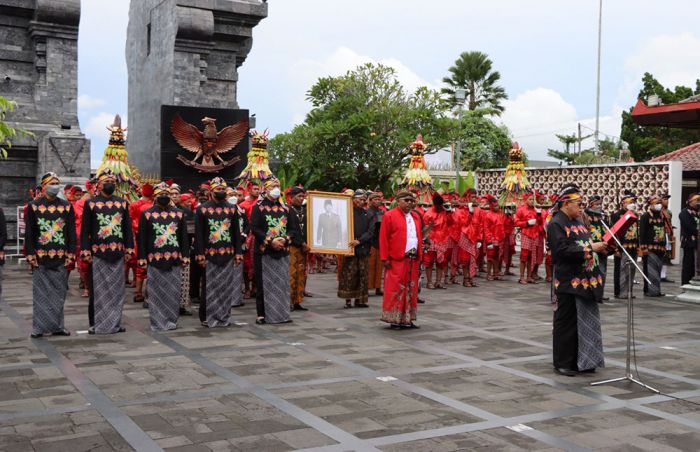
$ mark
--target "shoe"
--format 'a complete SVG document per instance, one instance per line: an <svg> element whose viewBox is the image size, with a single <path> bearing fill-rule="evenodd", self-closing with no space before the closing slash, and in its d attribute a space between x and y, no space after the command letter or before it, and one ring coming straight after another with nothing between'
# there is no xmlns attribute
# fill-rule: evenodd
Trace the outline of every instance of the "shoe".
<svg viewBox="0 0 700 452"><path fill-rule="evenodd" d="M596 368L592 368L590 369L580 370L577 372L582 373L594 373L596 372Z"/></svg>
<svg viewBox="0 0 700 452"><path fill-rule="evenodd" d="M383 292L381 289L376 289L375 291L375 295L379 296L383 296L384 293Z"/></svg>
<svg viewBox="0 0 700 452"><path fill-rule="evenodd" d="M657 295L644 295L648 298L654 298L661 297L665 297L665 295L664 293L660 293Z"/></svg>
<svg viewBox="0 0 700 452"><path fill-rule="evenodd" d="M417 325L412 322L411 322L409 326L407 327L410 328L414 329L418 329L421 327Z"/></svg>
<svg viewBox="0 0 700 452"><path fill-rule="evenodd" d="M120 327L117 332L117 333L121 333L126 332L126 329L124 327Z"/></svg>
<svg viewBox="0 0 700 452"><path fill-rule="evenodd" d="M361 308L369 308L369 305L367 304L358 304L354 307Z"/></svg>
<svg viewBox="0 0 700 452"><path fill-rule="evenodd" d="M145 309L147 309L149 307L149 303L148 302L144 300L143 303L142 307Z"/></svg>
<svg viewBox="0 0 700 452"><path fill-rule="evenodd" d="M256 319L255 323L259 325L267 324L266 323L266 322L264 318L260 318Z"/></svg>
<svg viewBox="0 0 700 452"><path fill-rule="evenodd" d="M673 280L671 280L667 278L663 278L659 281L667 283L675 283L675 281Z"/></svg>
<svg viewBox="0 0 700 452"><path fill-rule="evenodd" d="M191 303L194 304L198 305L200 304L200 300L199 297L191 297Z"/></svg>
<svg viewBox="0 0 700 452"><path fill-rule="evenodd" d="M610 299L610 297L604 297L603 296L602 301L609 301Z"/></svg>
<svg viewBox="0 0 700 452"><path fill-rule="evenodd" d="M133 298L133 302L136 303L140 303L145 301L145 298L143 296L135 295Z"/></svg>
<svg viewBox="0 0 700 452"><path fill-rule="evenodd" d="M245 306L245 304L246 303L242 302L240 304L232 306L232 308L239 308Z"/></svg>
<svg viewBox="0 0 700 452"><path fill-rule="evenodd" d="M392 323L391 325L390 323L390 329L398 329L402 328L402 325L398 324L396 324Z"/></svg>
<svg viewBox="0 0 700 452"><path fill-rule="evenodd" d="M94 327L90 327L88 330L88 334L90 335L94 335L96 334L95 331Z"/></svg>
<svg viewBox="0 0 700 452"><path fill-rule="evenodd" d="M34 339L38 338L42 338L43 336L43 334L41 333L31 333L30 337Z"/></svg>
<svg viewBox="0 0 700 452"><path fill-rule="evenodd" d="M419 304L424 304L426 303L425 300L419 298L417 302Z"/></svg>
<svg viewBox="0 0 700 452"><path fill-rule="evenodd" d="M295 305L293 310L298 311L307 311L310 309L306 308L300 304L297 305Z"/></svg>
<svg viewBox="0 0 700 452"><path fill-rule="evenodd" d="M313 298L313 295L312 294L305 291L304 293L303 291L303 296L309 298Z"/></svg>
<svg viewBox="0 0 700 452"><path fill-rule="evenodd" d="M192 316L192 312L181 306L179 314L182 316Z"/></svg>
<svg viewBox="0 0 700 452"><path fill-rule="evenodd" d="M54 332L53 331L52 336L70 336L71 334L69 331L65 330L60 330L62 331Z"/></svg>
<svg viewBox="0 0 700 452"><path fill-rule="evenodd" d="M572 377L577 375L577 371L571 369L563 368L554 368L555 373L565 376Z"/></svg>

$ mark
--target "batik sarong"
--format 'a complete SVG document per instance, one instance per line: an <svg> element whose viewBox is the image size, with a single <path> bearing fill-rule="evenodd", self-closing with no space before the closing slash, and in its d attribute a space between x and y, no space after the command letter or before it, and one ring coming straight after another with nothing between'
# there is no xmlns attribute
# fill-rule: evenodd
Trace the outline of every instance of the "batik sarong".
<svg viewBox="0 0 700 452"><path fill-rule="evenodd" d="M67 290L67 270L63 265L55 269L50 269L43 266L34 268L32 277L33 283L33 311L32 334L46 334L64 331L64 307Z"/></svg>
<svg viewBox="0 0 700 452"><path fill-rule="evenodd" d="M206 300L204 307L200 305L200 309L205 309L205 315L204 317L208 327L226 327L230 325L230 314L232 303L232 297L231 293L233 289L234 276L233 263L230 262L223 266L219 266L207 260L205 269L206 273L205 280L206 288L205 292Z"/></svg>
<svg viewBox="0 0 700 452"><path fill-rule="evenodd" d="M301 247L293 246L289 248L289 259L290 299L292 305L297 305L302 303L304 299L304 295L306 279L306 254L303 252Z"/></svg>
<svg viewBox="0 0 700 452"><path fill-rule="evenodd" d="M368 257L347 256L343 256L341 269L339 275L338 297L344 299L356 299L361 304L366 304L368 301Z"/></svg>
<svg viewBox="0 0 700 452"><path fill-rule="evenodd" d="M243 264L236 265L234 264L233 271L233 288L231 292L232 302L232 307L237 307L243 305L243 296L244 274L244 268Z"/></svg>
<svg viewBox="0 0 700 452"><path fill-rule="evenodd" d="M190 266L190 262L186 263L182 263L179 268L180 268L180 301L179 306L187 311L191 311L190 284L190 275L191 271Z"/></svg>
<svg viewBox="0 0 700 452"><path fill-rule="evenodd" d="M628 260L627 256L623 254L623 256L620 261L619 282L620 291L619 296L623 298L627 298L630 287L633 283L636 270L633 265L628 264L627 260Z"/></svg>
<svg viewBox="0 0 700 452"><path fill-rule="evenodd" d="M275 259L267 255L262 255L262 277L264 300L265 320L267 324L283 323L288 322L290 318L290 296L289 273L289 256Z"/></svg>
<svg viewBox="0 0 700 452"><path fill-rule="evenodd" d="M96 334L111 334L119 332L121 326L122 312L125 299L125 280L124 259L119 259L114 262L110 262L98 257L94 257L92 267L93 275L94 309L94 330Z"/></svg>
<svg viewBox="0 0 700 452"><path fill-rule="evenodd" d="M604 359L602 341L601 325L599 314L599 305L596 301L591 301L576 297L577 330L578 342L578 353L577 364L578 370L586 370L604 367Z"/></svg>
<svg viewBox="0 0 700 452"><path fill-rule="evenodd" d="M147 296L150 318L150 327L152 331L169 330L177 328L182 288L181 283L182 268L178 267L172 267L168 270L160 269L153 266L149 266L148 271L148 284Z"/></svg>
<svg viewBox="0 0 700 452"><path fill-rule="evenodd" d="M662 257L651 251L646 257L646 274L651 282L647 288L647 295L652 296L659 296L661 293L661 269L663 265Z"/></svg>
<svg viewBox="0 0 700 452"><path fill-rule="evenodd" d="M386 269L385 274L384 291L381 320L385 322L393 324L408 325L417 318L417 307L420 270L420 263L418 259L413 259L405 258L401 260L391 260L390 268Z"/></svg>
<svg viewBox="0 0 700 452"><path fill-rule="evenodd" d="M469 278L473 278L476 276L477 268L477 262L478 250L475 243L463 234L462 234L458 243L460 260L464 267L463 271L468 273Z"/></svg>
<svg viewBox="0 0 700 452"><path fill-rule="evenodd" d="M371 247L370 253L368 261L368 288L369 290L382 288L383 266L380 256L379 249L374 247Z"/></svg>

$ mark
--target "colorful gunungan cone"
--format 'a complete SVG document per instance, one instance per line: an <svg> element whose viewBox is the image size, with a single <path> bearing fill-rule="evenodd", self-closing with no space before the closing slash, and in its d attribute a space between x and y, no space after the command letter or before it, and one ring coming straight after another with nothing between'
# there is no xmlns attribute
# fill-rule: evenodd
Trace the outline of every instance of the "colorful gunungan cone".
<svg viewBox="0 0 700 452"><path fill-rule="evenodd" d="M523 161L524 153L518 142L514 142L509 152L509 163L506 169L503 181L500 188L499 205L515 204L517 205L523 202L522 196L526 192L531 191L531 187L526 175L525 168Z"/></svg>
<svg viewBox="0 0 700 452"><path fill-rule="evenodd" d="M238 177L241 183L248 182L248 181L261 183L270 178L274 177L269 166L269 155L267 151L268 137L269 133L267 129L262 133L253 130L250 132L252 143L252 149L247 155L247 165Z"/></svg>
<svg viewBox="0 0 700 452"><path fill-rule="evenodd" d="M132 174L132 170L128 162L128 153L125 146L125 139L124 134L127 129L122 129L120 116L116 114L113 124L106 127L110 132L110 136L108 145L104 152L101 164L97 170L97 175L106 169L110 169L117 177L117 184L115 194L131 202L138 199L138 195L136 189L138 185Z"/></svg>

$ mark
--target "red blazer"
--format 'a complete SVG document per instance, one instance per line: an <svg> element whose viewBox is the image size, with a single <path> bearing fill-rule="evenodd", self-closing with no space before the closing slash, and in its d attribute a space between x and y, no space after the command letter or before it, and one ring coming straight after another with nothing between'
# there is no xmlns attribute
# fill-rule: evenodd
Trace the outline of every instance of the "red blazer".
<svg viewBox="0 0 700 452"><path fill-rule="evenodd" d="M485 240L486 244L499 243L503 241L505 237L504 229L505 215L502 211L495 212L490 210L485 216L484 226Z"/></svg>
<svg viewBox="0 0 700 452"><path fill-rule="evenodd" d="M407 234L405 214L397 207L387 212L383 217L380 232L380 257L382 261L391 260L401 260L405 257ZM421 261L423 252L422 237L422 222L418 213L411 211L416 226L418 258Z"/></svg>
<svg viewBox="0 0 700 452"><path fill-rule="evenodd" d="M486 212L478 207L475 207L474 211L471 215L466 234L467 238L473 243L482 242L484 237L484 229L483 229L485 218Z"/></svg>

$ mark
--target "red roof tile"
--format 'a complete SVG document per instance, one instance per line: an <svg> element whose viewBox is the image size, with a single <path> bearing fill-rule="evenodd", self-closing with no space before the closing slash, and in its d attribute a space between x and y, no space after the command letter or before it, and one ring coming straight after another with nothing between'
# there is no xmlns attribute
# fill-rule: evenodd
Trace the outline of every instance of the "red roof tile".
<svg viewBox="0 0 700 452"><path fill-rule="evenodd" d="M681 161L683 164L683 171L696 171L700 170L700 142L698 142L693 144L654 158L650 160L650 162L671 161Z"/></svg>

